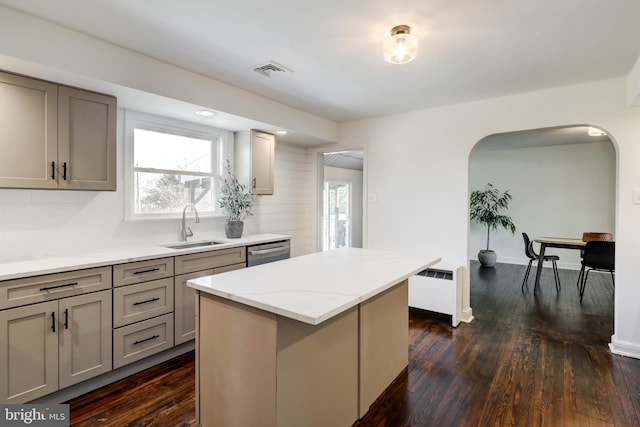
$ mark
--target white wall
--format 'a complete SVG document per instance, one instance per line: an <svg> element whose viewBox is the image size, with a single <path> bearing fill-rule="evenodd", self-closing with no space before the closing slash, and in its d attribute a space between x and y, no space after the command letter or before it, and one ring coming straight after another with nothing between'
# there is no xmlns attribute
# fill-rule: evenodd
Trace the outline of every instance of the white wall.
<svg viewBox="0 0 640 427"><path fill-rule="evenodd" d="M118 173L117 192L42 190L0 189L0 263L45 257L70 255L90 251L100 251L174 242L179 241L181 225L179 219L140 220L124 221L124 147L123 110L118 110ZM255 216L246 221L245 233L280 233L292 236L292 256L313 252L316 248L313 233L311 167L305 149L276 144L275 163L275 196L264 196L257 198ZM192 240L224 236L224 218L203 218L199 224L195 224L189 211L187 221L194 233Z"/></svg>
<svg viewBox="0 0 640 427"><path fill-rule="evenodd" d="M111 94L118 96L120 107L157 114L161 99L168 98L277 126L318 140L333 141L337 138L337 124L333 121L296 109L242 89L205 76L68 29L34 17L0 6L0 69ZM139 104L148 100L149 94L156 95L151 99L159 105ZM140 94L139 99L130 94Z"/></svg>
<svg viewBox="0 0 640 427"><path fill-rule="evenodd" d="M274 194L270 196L257 196L256 201L255 216L247 221L248 232L267 233L278 233L291 235L291 250L292 256L296 256L316 252L315 239L315 228L313 216L315 212L313 208L315 194L312 171L312 157L305 148L276 143L274 183Z"/></svg>
<svg viewBox="0 0 640 427"><path fill-rule="evenodd" d="M581 238L584 231L594 231L614 233L615 223L615 189L616 167L615 151L612 142L604 142L494 150L480 150L484 142L480 142L470 156L470 190L481 190L489 181L501 190L509 190L513 198L507 213L513 220L517 228L515 236L503 228L490 232L490 248L498 253L498 262L527 264L528 260L524 253L524 245L521 233L526 232L532 240L535 236L556 236ZM474 221L471 225L470 244L470 257L476 259L478 250L486 248L486 228ZM579 269L580 265L579 251L548 248L548 254L560 255L559 267ZM517 139L517 132L512 136Z"/></svg>
<svg viewBox="0 0 640 427"><path fill-rule="evenodd" d="M351 218L352 222L351 237L351 246L361 248L363 244L362 232L363 222L363 171L332 167L324 166L324 179L351 183Z"/></svg>
<svg viewBox="0 0 640 427"><path fill-rule="evenodd" d="M626 101L626 80L622 78L497 98L345 123L340 126L340 143L346 146L368 146L368 194L375 195L376 202L368 203L368 247L414 250L434 250L448 262L468 266L470 253L469 236L469 156L475 144L486 136L498 133L558 126L589 124L603 128L611 137L616 147L616 241L617 245L615 311L615 334L612 339L614 351L640 357L640 314L636 303L640 298L640 272L637 268L637 255L640 251L640 205L632 205L632 189L640 189L640 170L636 163L640 156L640 110L628 107ZM469 315L468 272L464 305Z"/></svg>
<svg viewBox="0 0 640 427"><path fill-rule="evenodd" d="M468 265L469 255L469 156L474 145L485 136L503 132L559 126L588 124L603 128L613 139L617 149L616 238L617 242L614 351L640 357L640 312L636 307L640 297L640 271L636 267L640 244L640 205L632 205L632 191L640 189L640 170L636 163L640 156L640 110L628 107L629 87L637 89L637 84L628 85L625 78L604 81L521 94L346 123L340 126L340 141L335 151L352 147L367 147L367 179L365 190L372 201L365 208L366 240L367 247L434 251L450 263ZM61 82L83 86L104 82L125 86L295 129L304 128L307 134L333 141L337 127L334 122L322 119L185 70L0 7L0 67L13 71L38 71L45 77L58 75ZM3 261L20 256L39 256L106 244L112 240L116 243L175 238L179 230L177 222L134 223L122 221L122 198L120 193L72 192L67 193L18 190L0 190L0 232ZM309 232L315 234L316 200L311 209L301 208L300 217L315 225ZM221 229L221 223L211 220L198 225L209 230ZM312 163L311 191L315 192L317 165ZM469 315L468 281L464 304Z"/></svg>

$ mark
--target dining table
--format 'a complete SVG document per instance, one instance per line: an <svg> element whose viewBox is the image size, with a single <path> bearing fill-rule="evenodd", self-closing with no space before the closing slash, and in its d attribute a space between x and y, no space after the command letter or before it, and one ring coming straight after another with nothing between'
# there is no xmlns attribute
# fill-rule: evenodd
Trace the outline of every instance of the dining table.
<svg viewBox="0 0 640 427"><path fill-rule="evenodd" d="M553 237L538 237L533 240L540 244L536 274L534 286L534 294L536 293L539 286L539 282L542 270L544 257L546 248L549 247L565 249L574 249L583 250L587 243L581 239L577 238Z"/></svg>

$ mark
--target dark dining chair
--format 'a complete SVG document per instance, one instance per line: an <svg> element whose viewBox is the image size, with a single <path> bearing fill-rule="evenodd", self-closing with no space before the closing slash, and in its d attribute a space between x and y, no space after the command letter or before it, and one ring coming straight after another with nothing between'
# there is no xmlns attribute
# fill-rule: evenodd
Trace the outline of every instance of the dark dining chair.
<svg viewBox="0 0 640 427"><path fill-rule="evenodd" d="M582 303L587 280L589 272L593 270L598 271L608 271L611 275L613 285L615 286L615 242L611 241L601 241L593 240L586 243L583 254L581 269L578 278L578 284L580 296L580 303Z"/></svg>
<svg viewBox="0 0 640 427"><path fill-rule="evenodd" d="M529 262L527 268L522 284L521 288L523 291L528 280L533 260L539 261L539 255L535 252L533 248L533 244L530 240L527 234L523 232L522 234L525 246L525 255L529 258ZM561 287L557 266L557 262L560 258L556 255L545 255L542 261L551 261L552 263L555 282L556 287L556 291L559 292Z"/></svg>

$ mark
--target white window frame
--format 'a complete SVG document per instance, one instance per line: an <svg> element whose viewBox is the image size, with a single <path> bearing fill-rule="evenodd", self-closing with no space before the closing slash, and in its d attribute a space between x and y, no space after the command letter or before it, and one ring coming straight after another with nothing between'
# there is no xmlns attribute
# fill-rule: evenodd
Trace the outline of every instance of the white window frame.
<svg viewBox="0 0 640 427"><path fill-rule="evenodd" d="M140 214L134 212L134 137L133 139L134 129L141 129L187 137L215 141L211 151L217 156L212 164L213 173L214 196L217 201L219 193L219 183L224 159L229 158L233 164L233 143L234 139L233 132L199 124L151 114L126 109L125 113L124 164L124 214L125 220L144 220L181 218L182 212L168 213L148 213ZM224 216L217 210L213 212L201 212L200 217L219 217Z"/></svg>

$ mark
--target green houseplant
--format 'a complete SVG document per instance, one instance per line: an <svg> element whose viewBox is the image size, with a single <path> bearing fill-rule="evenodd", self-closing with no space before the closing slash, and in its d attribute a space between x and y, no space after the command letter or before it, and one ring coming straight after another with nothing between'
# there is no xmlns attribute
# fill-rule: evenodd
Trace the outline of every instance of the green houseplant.
<svg viewBox="0 0 640 427"><path fill-rule="evenodd" d="M249 190L248 186L241 184L233 174L232 171L230 160L226 159L225 163L226 175L222 177L220 191L220 196L218 203L222 211L226 215L225 226L225 233L228 238L240 238L243 230L244 220L248 217L253 215L254 194Z"/></svg>
<svg viewBox="0 0 640 427"><path fill-rule="evenodd" d="M473 191L470 198L470 218L487 227L487 240L486 249L480 250L478 254L478 259L483 266L488 267L494 267L497 257L494 251L489 249L489 245L490 231L502 227L510 231L515 234L516 228L511 218L501 212L507 210L512 197L508 190L502 192L495 187L489 182L484 189Z"/></svg>

